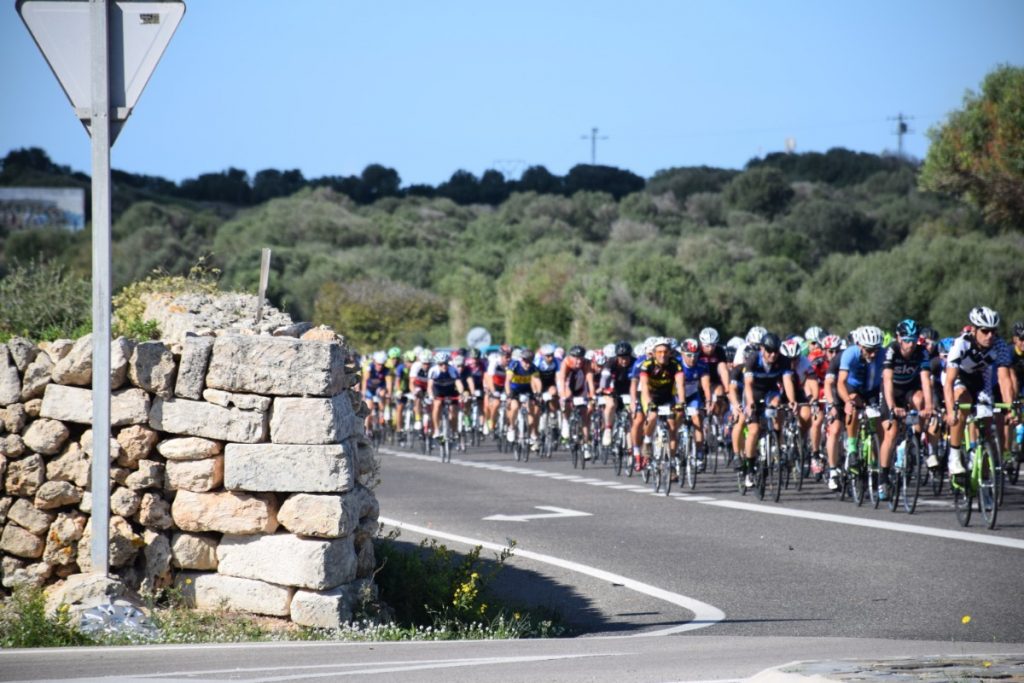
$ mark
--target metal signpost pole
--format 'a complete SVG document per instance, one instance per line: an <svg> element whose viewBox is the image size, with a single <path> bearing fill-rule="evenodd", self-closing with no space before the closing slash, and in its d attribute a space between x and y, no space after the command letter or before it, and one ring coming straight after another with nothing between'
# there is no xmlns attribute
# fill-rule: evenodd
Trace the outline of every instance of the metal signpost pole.
<svg viewBox="0 0 1024 683"><path fill-rule="evenodd" d="M93 351L92 388L93 414L92 418L93 439L91 471L92 515L92 536L91 559L94 572L109 574L108 532L110 511L110 469L109 446L111 430L110 408L111 304L111 235L110 212L111 198L109 56L109 13L107 0L90 0L91 73L92 77L90 123L92 151L92 337Z"/></svg>

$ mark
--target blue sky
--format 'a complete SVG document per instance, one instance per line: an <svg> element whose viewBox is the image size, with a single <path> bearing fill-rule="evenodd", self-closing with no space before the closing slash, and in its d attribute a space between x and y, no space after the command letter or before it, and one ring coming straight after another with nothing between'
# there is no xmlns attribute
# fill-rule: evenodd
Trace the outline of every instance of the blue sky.
<svg viewBox="0 0 1024 683"><path fill-rule="evenodd" d="M702 164L738 168L756 156L784 149L786 138L795 138L797 151L823 151L836 146L874 153L896 149L895 122L886 119L901 112L914 116L904 149L920 159L927 153L926 129L942 120L998 64L1024 65L1024 2L1013 0L680 1L524 0L513 3L450 0L358 3L347 0L190 0L183 21L112 152L114 168L177 180L233 166L249 171L299 168L307 177L354 174L375 161L398 169L404 183L441 183L459 168L479 174L492 167L516 177L526 165L540 164L559 174L590 159L589 130L596 125L607 139L598 141L597 161L649 176L662 168ZM56 162L89 172L89 141L58 84L9 1L0 14L0 66L4 75L0 108L0 154L17 147L42 146Z"/></svg>

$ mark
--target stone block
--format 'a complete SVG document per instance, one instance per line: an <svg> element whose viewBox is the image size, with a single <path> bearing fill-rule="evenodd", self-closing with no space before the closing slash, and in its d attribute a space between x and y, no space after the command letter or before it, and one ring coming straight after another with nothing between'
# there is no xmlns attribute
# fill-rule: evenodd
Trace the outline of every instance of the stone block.
<svg viewBox="0 0 1024 683"><path fill-rule="evenodd" d="M6 344L15 366L20 373L24 373L27 368L39 354L39 349L34 343L24 337L14 336Z"/></svg>
<svg viewBox="0 0 1024 683"><path fill-rule="evenodd" d="M148 457L159 438L158 432L140 424L136 424L121 429L117 434L116 439L122 450L121 455L116 459L119 465L130 468L136 468L140 459L144 459Z"/></svg>
<svg viewBox="0 0 1024 683"><path fill-rule="evenodd" d="M121 567L131 564L138 552L145 545L142 537L135 533L128 521L118 515L111 515L108 528L108 560L111 567ZM89 572L93 570L91 562L91 553L84 552L78 555L77 561L83 572ZM92 534L92 518L88 523L79 542L79 546L85 548L90 547Z"/></svg>
<svg viewBox="0 0 1024 683"><path fill-rule="evenodd" d="M37 419L40 415L42 400L41 398L34 398L24 402L25 411L29 419Z"/></svg>
<svg viewBox="0 0 1024 683"><path fill-rule="evenodd" d="M219 540L212 536L182 532L174 534L171 547L173 564L183 569L200 570L217 570L216 548Z"/></svg>
<svg viewBox="0 0 1024 683"><path fill-rule="evenodd" d="M38 509L49 510L71 505L76 505L81 501L83 492L72 483L65 481L47 481L40 486L35 495L34 504Z"/></svg>
<svg viewBox="0 0 1024 683"><path fill-rule="evenodd" d="M183 489L195 492L204 492L219 488L223 482L224 476L224 456L216 456L208 459L189 461L169 461L166 465L166 472L168 487L173 490Z"/></svg>
<svg viewBox="0 0 1024 683"><path fill-rule="evenodd" d="M114 489L110 497L110 510L112 514L118 515L127 518L138 512L142 497L140 493L125 487L119 486Z"/></svg>
<svg viewBox="0 0 1024 683"><path fill-rule="evenodd" d="M337 629L352 621L354 609L359 605L358 587L351 584L324 591L297 590L291 602L291 619L294 623L304 626L327 629Z"/></svg>
<svg viewBox="0 0 1024 683"><path fill-rule="evenodd" d="M23 558L34 559L41 558L45 549L45 543L44 539L13 523L8 523L0 536L0 550L6 553Z"/></svg>
<svg viewBox="0 0 1024 683"><path fill-rule="evenodd" d="M358 524L358 508L361 501L356 499L358 494L351 493L343 495L323 495L296 493L282 503L277 519L283 527L294 534L324 538L340 538L352 533Z"/></svg>
<svg viewBox="0 0 1024 683"><path fill-rule="evenodd" d="M93 435L92 429L87 429L82 435L79 442L81 449L91 458L94 452ZM123 455L122 449L118 441L113 437L108 440L108 457L112 463Z"/></svg>
<svg viewBox="0 0 1024 683"><path fill-rule="evenodd" d="M271 406L272 398L255 394L234 393L216 389L205 389L202 394L203 400L223 407L262 412L267 412Z"/></svg>
<svg viewBox="0 0 1024 683"><path fill-rule="evenodd" d="M140 505L135 517L136 521L146 527L152 529L166 530L172 528L174 524L169 503L156 493L148 492L141 496Z"/></svg>
<svg viewBox="0 0 1024 683"><path fill-rule="evenodd" d="M58 514L56 521L51 525L49 532L46 536L46 546L43 556L43 561L53 565L70 565L76 562L78 550L78 541L82 538L88 519L79 512L67 512Z"/></svg>
<svg viewBox="0 0 1024 683"><path fill-rule="evenodd" d="M0 406L5 406L20 401L22 386L19 374L18 369L13 360L6 344L0 344Z"/></svg>
<svg viewBox="0 0 1024 683"><path fill-rule="evenodd" d="M64 582L48 594L46 602L46 612L52 615L62 603L72 606L90 607L103 604L108 604L115 600L129 595L129 588L120 580L115 577L108 577L102 574L93 574L84 573L71 576Z"/></svg>
<svg viewBox="0 0 1024 683"><path fill-rule="evenodd" d="M218 610L223 609L275 616L286 617L290 614L290 604L295 588L276 585L263 581L223 575L219 573L196 573L184 572L178 575L176 584L182 589L182 594L200 610Z"/></svg>
<svg viewBox="0 0 1024 683"><path fill-rule="evenodd" d="M271 534L278 528L276 496L269 494L254 494L228 491L199 493L182 490L177 492L171 509L174 523L182 530L196 532L216 532L234 534Z"/></svg>
<svg viewBox="0 0 1024 683"><path fill-rule="evenodd" d="M143 534L144 543L143 554L145 562L140 590L145 593L149 593L171 585L171 550L170 541L166 535L147 529Z"/></svg>
<svg viewBox="0 0 1024 683"><path fill-rule="evenodd" d="M7 458L15 459L20 457L26 453L27 449L21 436L17 434L10 434L0 438L0 456Z"/></svg>
<svg viewBox="0 0 1024 683"><path fill-rule="evenodd" d="M111 342L110 372L110 385L112 390L116 390L124 385L128 377L129 363L135 347L135 342L122 336L115 339Z"/></svg>
<svg viewBox="0 0 1024 683"><path fill-rule="evenodd" d="M5 524L10 510L16 500L15 498L8 496L0 497L0 525Z"/></svg>
<svg viewBox="0 0 1024 683"><path fill-rule="evenodd" d="M55 514L38 509L28 500L24 498L17 498L8 513L8 520L14 522L31 533L40 536L46 533L56 518Z"/></svg>
<svg viewBox="0 0 1024 683"><path fill-rule="evenodd" d="M29 497L33 496L45 480L45 464L40 454L34 454L9 463L5 483L5 487L8 494Z"/></svg>
<svg viewBox="0 0 1024 683"><path fill-rule="evenodd" d="M344 388L345 375L343 347L337 342L302 341L287 337L264 337L229 335L215 339L206 382L208 387L232 392L251 393L278 396L333 396Z"/></svg>
<svg viewBox="0 0 1024 683"><path fill-rule="evenodd" d="M80 487L88 487L90 480L90 459L77 443L70 443L61 455L46 464L46 479L52 481L62 481L71 482Z"/></svg>
<svg viewBox="0 0 1024 683"><path fill-rule="evenodd" d="M217 441L196 437L171 438L160 442L157 446L157 451L169 461L190 461L211 458L221 454L223 450L222 444Z"/></svg>
<svg viewBox="0 0 1024 683"><path fill-rule="evenodd" d="M51 374L52 381L58 384L84 386L91 384L92 376L92 335L88 334L74 342L69 352L55 364Z"/></svg>
<svg viewBox="0 0 1024 683"><path fill-rule="evenodd" d="M275 399L270 419L270 434L272 442L280 444L339 444L354 433L358 421L346 392L329 398L295 398L281 397Z"/></svg>
<svg viewBox="0 0 1024 683"><path fill-rule="evenodd" d="M134 348L128 367L128 375L132 384L143 389L148 392L164 398L172 398L174 394L174 388L177 370L173 353L163 342L157 341L138 343Z"/></svg>
<svg viewBox="0 0 1024 683"><path fill-rule="evenodd" d="M302 445L246 444L228 443L225 448L225 488L232 490L326 493L344 493L352 488L354 480L349 461L341 445Z"/></svg>
<svg viewBox="0 0 1024 683"><path fill-rule="evenodd" d="M23 372L21 399L25 401L43 397L46 386L52 381L53 362L46 353L40 353Z"/></svg>
<svg viewBox="0 0 1024 683"><path fill-rule="evenodd" d="M165 476L165 466L163 463L151 460L140 460L138 464L138 469L130 474L125 481L125 485L130 489L138 491L155 488L160 489L164 488Z"/></svg>
<svg viewBox="0 0 1024 683"><path fill-rule="evenodd" d="M40 412L41 417L92 425L92 391L89 389L51 384L46 387ZM134 424L145 424L149 419L150 399L146 392L137 388L128 388L111 392L111 421L114 428Z"/></svg>
<svg viewBox="0 0 1024 683"><path fill-rule="evenodd" d="M301 538L291 534L275 534L256 536L244 536L224 535L217 549L218 573L243 578L257 578L277 584L320 590L329 589L352 581L356 574L356 556L353 540L349 537L338 539L321 539Z"/></svg>
<svg viewBox="0 0 1024 683"><path fill-rule="evenodd" d="M20 434L24 429L27 423L28 417L27 412L23 404L19 403L9 404L6 408L0 410L0 424L8 432L12 434Z"/></svg>
<svg viewBox="0 0 1024 683"><path fill-rule="evenodd" d="M185 337L183 344L175 388L175 395L182 398L197 400L202 397L202 392L205 386L205 378L214 341L213 337L189 335Z"/></svg>
<svg viewBox="0 0 1024 683"><path fill-rule="evenodd" d="M33 421L24 434L23 439L26 445L33 451L46 455L54 455L60 452L70 434L68 429L61 421L46 418Z"/></svg>
<svg viewBox="0 0 1024 683"><path fill-rule="evenodd" d="M60 339L50 342L44 341L39 344L40 350L44 352L50 357L52 362L56 364L70 353L74 346L75 341L70 339Z"/></svg>
<svg viewBox="0 0 1024 683"><path fill-rule="evenodd" d="M201 401L192 401L184 399L169 399L155 398L149 413L149 425L156 430L173 434L202 437L242 443L257 443L265 439L267 424L267 414L225 408Z"/></svg>

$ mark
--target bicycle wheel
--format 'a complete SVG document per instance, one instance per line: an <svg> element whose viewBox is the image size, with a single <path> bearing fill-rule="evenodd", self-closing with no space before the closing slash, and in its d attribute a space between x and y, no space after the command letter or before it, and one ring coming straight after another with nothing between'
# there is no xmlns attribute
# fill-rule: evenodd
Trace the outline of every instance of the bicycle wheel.
<svg viewBox="0 0 1024 683"><path fill-rule="evenodd" d="M570 446L571 457L574 469L577 469L579 465L580 455L580 447L578 443L572 442Z"/></svg>
<svg viewBox="0 0 1024 683"><path fill-rule="evenodd" d="M965 527L969 525L971 519L973 499L968 490L969 483L965 475L957 475L958 481L954 482L951 478L950 486L953 493L956 516L960 526Z"/></svg>
<svg viewBox="0 0 1024 683"><path fill-rule="evenodd" d="M795 487L797 491L801 491L803 486L805 475L807 471L807 466L808 454L801 434L798 431L794 438L793 448L790 459L790 466L794 471L796 476Z"/></svg>
<svg viewBox="0 0 1024 683"><path fill-rule="evenodd" d="M868 439L867 443L870 450L870 454L866 460L868 464L866 468L868 493L873 506L877 510L881 501L881 496L879 495L880 475L880 451L877 436L873 434Z"/></svg>
<svg viewBox="0 0 1024 683"><path fill-rule="evenodd" d="M1004 475L1006 480L1012 485L1017 485L1021 467L1020 456L1020 452L1011 452L1010 458L1004 461ZM1019 449L1019 445L1015 447Z"/></svg>
<svg viewBox="0 0 1024 683"><path fill-rule="evenodd" d="M978 492L979 508L988 529L994 528L998 512L1002 473L1001 473L999 452L997 447L991 441L987 441L983 447L982 453L981 474Z"/></svg>
<svg viewBox="0 0 1024 683"><path fill-rule="evenodd" d="M696 454L696 444L692 436L689 436L685 445L685 472L687 486L692 490L695 489L697 478L699 465Z"/></svg>
<svg viewBox="0 0 1024 683"><path fill-rule="evenodd" d="M666 458L665 472L664 477L664 492L667 497L671 493L673 470L677 477L681 474L680 469L680 460L675 456L669 454Z"/></svg>
<svg viewBox="0 0 1024 683"><path fill-rule="evenodd" d="M782 461L782 455L778 438L774 431L769 431L767 436L768 442L768 460L772 469L769 472L772 478L773 492L773 498L774 502L779 502L788 472L787 463Z"/></svg>
<svg viewBox="0 0 1024 683"><path fill-rule="evenodd" d="M946 470L946 464L948 461L948 441L941 439L936 446L936 456L939 462L938 467L930 470L930 482L933 495L938 498L942 493Z"/></svg>
<svg viewBox="0 0 1024 683"><path fill-rule="evenodd" d="M904 465L901 484L904 510L910 515L915 512L925 474L926 467L922 457L920 445L920 436L912 435L906 445Z"/></svg>
<svg viewBox="0 0 1024 683"><path fill-rule="evenodd" d="M755 488L757 493L758 499L763 501L766 493L766 489L768 481L769 465L766 452L760 456L756 462L754 475L755 479Z"/></svg>
<svg viewBox="0 0 1024 683"><path fill-rule="evenodd" d="M863 504L867 486L867 474L865 466L862 461L851 462L849 473L850 477L851 495L854 502L859 506Z"/></svg>

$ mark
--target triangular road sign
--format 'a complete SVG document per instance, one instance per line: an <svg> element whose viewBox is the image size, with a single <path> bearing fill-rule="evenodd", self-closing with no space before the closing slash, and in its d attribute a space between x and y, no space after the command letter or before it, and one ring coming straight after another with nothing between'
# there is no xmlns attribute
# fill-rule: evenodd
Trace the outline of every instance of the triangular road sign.
<svg viewBox="0 0 1024 683"><path fill-rule="evenodd" d="M112 143L134 107L185 12L184 2L137 2L119 1L111 3L109 21L109 71ZM92 99L91 86L90 3L61 0L17 0L17 10L71 102L76 114L88 128Z"/></svg>

